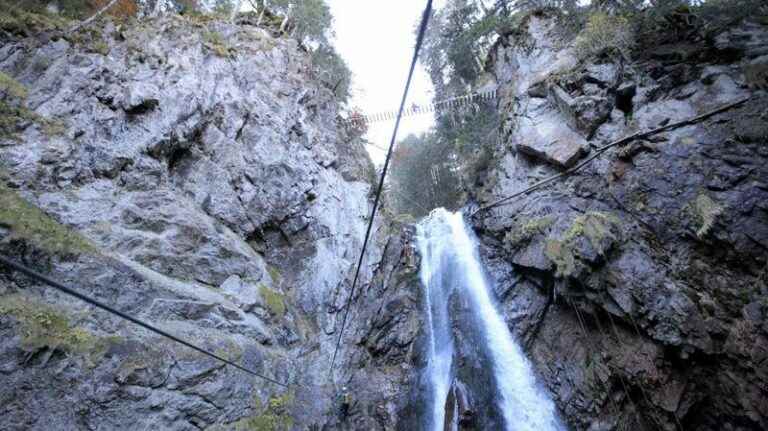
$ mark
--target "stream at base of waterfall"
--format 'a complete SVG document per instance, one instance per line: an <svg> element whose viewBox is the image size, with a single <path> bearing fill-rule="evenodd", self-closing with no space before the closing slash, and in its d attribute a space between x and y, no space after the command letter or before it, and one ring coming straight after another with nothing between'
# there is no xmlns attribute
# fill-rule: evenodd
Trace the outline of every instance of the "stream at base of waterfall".
<svg viewBox="0 0 768 431"><path fill-rule="evenodd" d="M424 290L428 341L427 364L423 377L426 381L428 409L424 419L424 429L438 431L449 430L456 427L446 423L446 400L451 389L456 367L454 363L455 349L452 321L449 304L452 295L458 295L471 313L474 329L486 346L477 346L486 352L487 366L492 368L496 405L504 422L504 429L511 431L560 431L565 429L559 421L554 404L544 389L537 384L531 365L521 348L513 338L496 305L478 255L476 238L466 224L460 212L452 213L444 209L436 209L418 225L417 238L421 261L420 277ZM481 389L469 387L469 391Z"/></svg>

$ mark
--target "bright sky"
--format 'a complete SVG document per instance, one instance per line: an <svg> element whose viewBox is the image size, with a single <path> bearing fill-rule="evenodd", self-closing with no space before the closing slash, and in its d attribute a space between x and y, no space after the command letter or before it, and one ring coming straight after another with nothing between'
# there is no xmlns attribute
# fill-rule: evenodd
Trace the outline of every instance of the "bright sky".
<svg viewBox="0 0 768 431"><path fill-rule="evenodd" d="M391 0L385 1L363 0L327 0L334 16L335 46L353 72L353 91L351 106L358 106L366 115L382 111L396 111L399 106L415 44L415 30L427 1L411 0ZM370 123L367 138L374 144L367 148L374 162L378 165L382 164L390 141L395 120ZM410 88L407 106L413 103L423 104L431 101L434 91L428 76L419 64ZM398 141L411 133L425 132L435 121L430 113L402 118L398 137ZM433 6L440 7L445 0L436 0Z"/></svg>

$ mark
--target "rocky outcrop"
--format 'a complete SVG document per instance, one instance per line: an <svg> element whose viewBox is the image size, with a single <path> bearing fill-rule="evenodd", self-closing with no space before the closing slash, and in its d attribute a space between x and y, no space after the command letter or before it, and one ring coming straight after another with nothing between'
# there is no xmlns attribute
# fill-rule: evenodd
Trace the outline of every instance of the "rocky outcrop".
<svg viewBox="0 0 768 431"><path fill-rule="evenodd" d="M766 287L768 236L768 151L768 97L752 77L768 45L768 28L748 21L707 38L681 41L658 35L655 41L642 41L632 62L606 56L579 61L567 41L559 40L556 17L545 12L531 16L517 32L501 39L493 51L491 67L499 84L503 145L495 149L484 187L473 192L480 206L511 194L577 163L590 151L627 135L693 117L730 102L750 97L746 103L711 118L611 149L578 172L507 204L480 213L472 220L484 244L483 256L495 280L507 322L522 342L571 427L584 430L633 429L755 430L768 428L768 341Z"/></svg>
<svg viewBox="0 0 768 431"><path fill-rule="evenodd" d="M288 385L287 389L249 376L62 295L7 270L0 271L0 414L4 429L247 429L392 428L408 399L410 367L397 365L415 356L414 342L420 329L418 286L412 281L413 264L399 259L407 248L399 233L382 218L377 221L334 372L329 375L330 362L369 214L372 167L358 138L336 128L338 105L331 90L313 80L307 52L294 41L246 23L232 24L203 18L170 16L127 25L100 24L98 29L66 37L55 31L18 39L4 39L0 52L0 70L27 89L26 108L60 127L54 130L29 121L18 122L15 134L0 141L3 180L0 189L0 251L80 290ZM345 385L353 400L342 416L338 394Z"/></svg>

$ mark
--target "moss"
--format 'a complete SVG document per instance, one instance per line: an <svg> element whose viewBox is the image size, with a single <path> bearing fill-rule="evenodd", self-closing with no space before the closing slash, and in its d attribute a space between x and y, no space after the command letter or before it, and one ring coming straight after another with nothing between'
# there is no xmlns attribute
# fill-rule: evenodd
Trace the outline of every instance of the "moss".
<svg viewBox="0 0 768 431"><path fill-rule="evenodd" d="M28 93L26 88L20 83L8 75L4 73L0 72L0 91L4 92L13 98L22 100L27 98Z"/></svg>
<svg viewBox="0 0 768 431"><path fill-rule="evenodd" d="M544 217L525 219L519 224L505 235L505 241L510 244L517 244L529 241L537 234L544 234L547 229L552 226L554 222L554 218L549 216Z"/></svg>
<svg viewBox="0 0 768 431"><path fill-rule="evenodd" d="M575 273L576 269L576 261L573 250L570 245L563 241L549 239L546 243L545 248L545 254L550 261L555 265L557 277L568 277Z"/></svg>
<svg viewBox="0 0 768 431"><path fill-rule="evenodd" d="M209 31L204 32L202 37L204 46L215 54L220 57L233 57L235 50L229 46L222 36L217 32Z"/></svg>
<svg viewBox="0 0 768 431"><path fill-rule="evenodd" d="M94 245L82 236L57 222L40 210L23 199L15 192L0 183L0 225L10 228L11 234L15 237L24 239L50 252L60 254L72 254L93 253L96 249Z"/></svg>
<svg viewBox="0 0 768 431"><path fill-rule="evenodd" d="M719 216L723 214L724 208L711 199L710 197L703 193L700 193L693 202L689 205L689 209L693 216L696 222L699 226L696 232L696 234L700 239L705 237L711 230Z"/></svg>
<svg viewBox="0 0 768 431"><path fill-rule="evenodd" d="M275 267L271 265L267 267L267 270L274 285L275 284L276 285L280 283L282 277L278 268Z"/></svg>
<svg viewBox="0 0 768 431"><path fill-rule="evenodd" d="M257 397L254 401L255 409L264 411L260 414L245 418L233 424L230 429L237 431L286 431L291 429L294 423L293 419L288 412L288 407L293 401L294 397L292 393L287 393L283 395L270 398L265 409L261 405L261 403Z"/></svg>
<svg viewBox="0 0 768 431"><path fill-rule="evenodd" d="M21 348L31 354L46 349L84 356L92 364L103 356L109 346L117 341L117 337L98 337L87 330L72 325L69 318L63 311L37 301L26 298L20 295L10 295L8 296L0 296L0 313L11 316L19 323L21 339Z"/></svg>
<svg viewBox="0 0 768 431"><path fill-rule="evenodd" d="M258 286L260 294L266 305L270 313L277 316L281 317L285 315L286 309L284 295L269 288L262 284Z"/></svg>
<svg viewBox="0 0 768 431"><path fill-rule="evenodd" d="M579 267L578 258L580 254L578 242L580 238L586 238L599 256L604 256L610 246L617 238L616 231L621 222L615 215L598 212L589 212L576 218L573 223L564 234L562 239L548 239L545 246L545 255L555 265L557 277L566 277L574 275Z"/></svg>
<svg viewBox="0 0 768 431"><path fill-rule="evenodd" d="M62 134L67 130L62 122L45 118L23 106L13 106L4 102L0 101L0 139L16 139L19 131L23 128L25 124L32 123L36 123L46 135L51 136Z"/></svg>
<svg viewBox="0 0 768 431"><path fill-rule="evenodd" d="M98 39L93 43L92 48L93 51L103 55L106 56L109 52L109 45L102 39Z"/></svg>
<svg viewBox="0 0 768 431"><path fill-rule="evenodd" d="M619 219L613 215L599 212L589 212L581 216L577 217L572 225L566 233L564 239L566 241L572 241L581 236L587 238L600 255L603 255L605 251L605 238L616 239L616 237L612 230L620 224Z"/></svg>
<svg viewBox="0 0 768 431"><path fill-rule="evenodd" d="M222 357L231 361L236 361L242 358L244 353L243 348L232 340L227 339L229 340L225 340L225 346L219 347L215 352L218 356Z"/></svg>

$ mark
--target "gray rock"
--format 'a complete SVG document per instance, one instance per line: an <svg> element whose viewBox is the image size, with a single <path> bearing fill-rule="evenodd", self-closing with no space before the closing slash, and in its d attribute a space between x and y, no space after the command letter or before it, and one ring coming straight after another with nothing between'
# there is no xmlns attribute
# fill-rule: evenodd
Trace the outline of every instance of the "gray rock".
<svg viewBox="0 0 768 431"><path fill-rule="evenodd" d="M3 176L23 198L93 245L93 251L70 250L64 255L10 229L0 235L0 252L18 256L40 270L112 305L263 374L292 384L286 407L297 429L335 423L335 386L356 378L355 391L366 406L386 406L385 412L356 412L369 423L396 423L408 391L379 391L396 380L407 386L410 368L391 368L394 361L409 357L419 328L418 285L403 285L401 298L386 305L392 319L376 324L377 343L389 359L381 363L368 360L376 350L349 341L371 330L367 325L375 307L352 311L330 385L328 368L369 214L372 165L359 138L337 128L338 103L331 92L310 76L309 54L294 41L253 25L211 21L201 30L192 18L167 16L104 29L110 53L106 56L65 40L41 42L34 50L4 34L0 70L24 81L29 91L28 105L40 115L62 120L63 134L47 137L39 126L30 123L16 139L0 142ZM69 343L24 347L22 313L0 315L0 400L14 399L3 408L4 429L144 429L193 430L227 426L263 413L271 398L283 395L283 390L105 314L67 300L22 277L5 273L0 279L0 310L9 296L21 295L50 305L77 330L89 335L87 352ZM388 222L379 217L358 286L377 302L393 281L389 279L400 260L384 260ZM203 38L213 32L235 53L230 59L217 56ZM349 363L370 363L366 373L381 384L369 385ZM370 294L376 276L378 295ZM397 237L388 248L398 249Z"/></svg>
<svg viewBox="0 0 768 431"><path fill-rule="evenodd" d="M690 118L722 105L751 95L749 103L704 121L672 130L603 154L580 172L502 206L480 213L474 220L483 241L483 256L494 280L506 320L525 346L566 420L574 429L642 429L648 424L660 429L761 429L768 426L768 413L761 388L767 384L764 368L752 358L763 357L767 340L764 326L754 323L760 314L752 302L766 292L765 282L756 282L755 274L765 274L766 215L754 195L764 195L761 178L768 177L764 110L768 107L765 92L748 90L741 77L742 66L761 60L768 30L747 22L715 35L714 46L698 43L638 48L644 61L621 65L590 61L558 68L555 59L571 56L568 46L558 48L550 29L555 21L543 13L496 45L490 65L499 79L500 109L505 140L490 153L494 155L482 189L470 191L479 202L491 202L519 191L566 166L570 157L555 157L560 149L537 137L563 126L579 138L569 138L570 156L589 146L600 146L637 132ZM609 223L589 226L584 217L608 217ZM542 82L548 82L547 100L541 98ZM735 399L731 404L712 400ZM529 53L542 54L542 62Z"/></svg>

